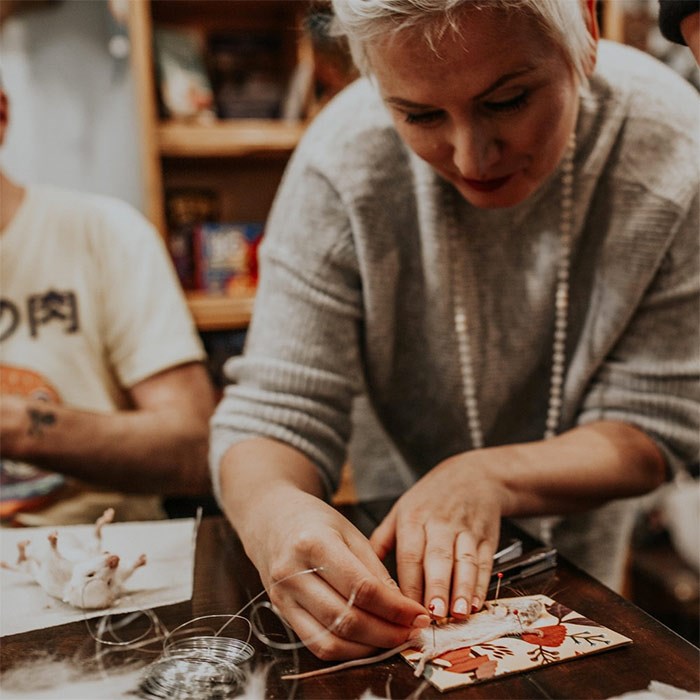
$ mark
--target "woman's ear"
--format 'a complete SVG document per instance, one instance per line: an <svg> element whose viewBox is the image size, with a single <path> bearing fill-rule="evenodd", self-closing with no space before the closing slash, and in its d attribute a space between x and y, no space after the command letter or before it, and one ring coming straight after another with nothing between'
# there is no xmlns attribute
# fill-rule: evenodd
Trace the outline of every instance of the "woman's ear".
<svg viewBox="0 0 700 700"><path fill-rule="evenodd" d="M600 33L597 15L597 0L582 0L583 4L584 17L589 35L590 45L584 68L587 76L591 75L595 69L597 58L597 48L600 37Z"/></svg>

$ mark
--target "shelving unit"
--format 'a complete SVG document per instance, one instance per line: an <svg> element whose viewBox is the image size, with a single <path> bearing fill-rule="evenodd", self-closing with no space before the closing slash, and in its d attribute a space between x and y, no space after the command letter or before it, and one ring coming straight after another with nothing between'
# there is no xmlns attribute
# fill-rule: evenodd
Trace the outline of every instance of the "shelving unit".
<svg viewBox="0 0 700 700"><path fill-rule="evenodd" d="M217 157L229 158L283 154L288 154L293 150L303 133L304 125L299 123L279 123L263 120L241 120L237 122L229 121L218 121L210 125L189 125L174 121L161 123L156 129L159 151L162 157L190 157L194 158Z"/></svg>
<svg viewBox="0 0 700 700"><path fill-rule="evenodd" d="M290 76L296 63L308 59L308 48L302 39L300 21L308 3L303 0L237 0L233 3L214 0L139 0L130 4L130 32L132 47L132 62L136 85L142 148L142 173L145 188L146 214L163 236L167 237L165 194L169 188L202 187L217 191L220 196L222 220L265 220L288 159L304 131L305 122L261 119L214 120L210 124L160 119L152 42L154 26L183 27L207 34L225 31L274 33L280 37L286 71ZM253 300L250 295L238 296L210 295L203 292L186 292L190 308L200 331L245 328L249 321Z"/></svg>
<svg viewBox="0 0 700 700"><path fill-rule="evenodd" d="M188 304L200 331L247 328L250 319L254 300L254 296L237 296L209 295L203 292L189 292L188 297Z"/></svg>

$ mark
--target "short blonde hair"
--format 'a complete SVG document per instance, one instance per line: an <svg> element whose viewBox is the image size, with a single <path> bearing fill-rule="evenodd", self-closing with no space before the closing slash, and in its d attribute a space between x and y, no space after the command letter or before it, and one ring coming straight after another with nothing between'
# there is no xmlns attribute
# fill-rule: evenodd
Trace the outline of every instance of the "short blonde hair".
<svg viewBox="0 0 700 700"><path fill-rule="evenodd" d="M513 11L528 13L541 27L546 34L561 48L570 64L581 79L586 80L586 67L595 43L586 25L583 0L332 0L335 17L332 31L337 35L347 37L354 61L361 72L365 74L372 73L367 48L374 40L409 29L418 29L424 34L427 45L434 49L438 40L448 31L458 32L458 21L463 10L468 8Z"/></svg>

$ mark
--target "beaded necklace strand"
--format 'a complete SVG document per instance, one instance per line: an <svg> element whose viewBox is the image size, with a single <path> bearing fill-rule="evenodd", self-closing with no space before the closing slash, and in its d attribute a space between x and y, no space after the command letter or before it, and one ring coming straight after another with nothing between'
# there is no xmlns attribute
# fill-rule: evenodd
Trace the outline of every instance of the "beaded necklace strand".
<svg viewBox="0 0 700 700"><path fill-rule="evenodd" d="M557 433L561 416L568 317L569 282L573 207L573 161L575 149L575 137L572 133L561 167L561 204L559 230L560 247L557 266L557 284L555 296L555 318L549 398L544 438L549 439ZM469 329L464 294L457 282L459 278L457 250L453 249L451 257L454 295L454 323L458 344L459 360L465 409L471 442L474 449L484 448L484 441L476 395L476 388L472 366ZM453 248L458 244L454 234L451 238Z"/></svg>
<svg viewBox="0 0 700 700"><path fill-rule="evenodd" d="M548 407L544 435L544 440L555 436L559 427L563 398L569 299L569 284L573 212L573 200L575 136L572 132L561 167L561 203L559 227L559 237L560 245L557 266L557 283L555 295L555 317ZM469 329L464 292L458 282L459 276L456 231L451 237L452 251L451 260L454 301L454 324L457 339L464 405L472 447L477 450L485 446L476 394L471 354ZM542 536L546 541L551 540L552 519L544 518L542 524Z"/></svg>

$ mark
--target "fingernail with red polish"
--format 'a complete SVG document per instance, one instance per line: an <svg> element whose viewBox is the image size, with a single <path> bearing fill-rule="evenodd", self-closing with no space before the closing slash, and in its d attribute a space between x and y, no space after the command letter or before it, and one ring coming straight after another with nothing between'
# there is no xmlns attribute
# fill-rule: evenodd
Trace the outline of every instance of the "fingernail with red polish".
<svg viewBox="0 0 700 700"><path fill-rule="evenodd" d="M467 602L465 598L458 598L455 602L453 606L453 613L457 615L461 615L462 616L467 615Z"/></svg>
<svg viewBox="0 0 700 700"><path fill-rule="evenodd" d="M477 612L480 608L480 604L481 604L480 600L478 597L474 597L472 601L472 605L471 612L473 613Z"/></svg>
<svg viewBox="0 0 700 700"><path fill-rule="evenodd" d="M443 600L439 598L433 598L428 606L429 610L434 617L440 618L445 617L446 613L446 608L445 604Z"/></svg>

